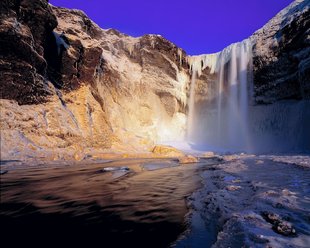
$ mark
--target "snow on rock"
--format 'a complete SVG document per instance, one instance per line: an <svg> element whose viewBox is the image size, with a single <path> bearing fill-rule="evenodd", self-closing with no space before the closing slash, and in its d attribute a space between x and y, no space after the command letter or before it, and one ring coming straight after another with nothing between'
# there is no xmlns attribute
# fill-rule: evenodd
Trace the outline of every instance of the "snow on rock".
<svg viewBox="0 0 310 248"><path fill-rule="evenodd" d="M309 20L310 10L310 0L297 0L281 11L264 26L253 34L250 38L255 45L253 49L254 54L253 58L254 68L255 96L257 103L272 103L278 100L289 99L310 99L310 60L309 56L310 52L310 38L309 34L310 24Z"/></svg>

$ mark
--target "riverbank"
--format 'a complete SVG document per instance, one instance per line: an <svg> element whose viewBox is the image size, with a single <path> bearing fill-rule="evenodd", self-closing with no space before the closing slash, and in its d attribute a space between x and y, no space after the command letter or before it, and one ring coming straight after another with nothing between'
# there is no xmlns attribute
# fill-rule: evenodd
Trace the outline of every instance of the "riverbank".
<svg viewBox="0 0 310 248"><path fill-rule="evenodd" d="M213 166L202 173L203 187L192 195L190 199L190 207L189 224L191 231L177 242L175 247L271 247L308 247L310 240L310 197L310 156L248 156L233 156L224 163Z"/></svg>

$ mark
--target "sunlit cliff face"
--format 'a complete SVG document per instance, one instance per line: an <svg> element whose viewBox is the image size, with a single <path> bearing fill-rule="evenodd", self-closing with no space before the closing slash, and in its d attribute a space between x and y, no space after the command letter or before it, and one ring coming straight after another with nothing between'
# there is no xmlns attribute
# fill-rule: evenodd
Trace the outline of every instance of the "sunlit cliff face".
<svg viewBox="0 0 310 248"><path fill-rule="evenodd" d="M179 58L169 56L157 51L161 37L155 36L150 36L150 46L142 47L140 39L129 37L123 37L119 41L124 50L118 49L110 45L109 50L103 50L102 58L106 63L111 74L115 76L109 89L105 84L104 70L102 75L97 75L97 81L96 82L99 96L101 96L110 119L114 131L122 129L134 134L151 140L155 143L159 143L171 140L183 140L185 134L186 124L186 118L185 107L187 103L187 89L189 81L189 76L185 68L181 67ZM162 70L168 70L166 73Z"/></svg>

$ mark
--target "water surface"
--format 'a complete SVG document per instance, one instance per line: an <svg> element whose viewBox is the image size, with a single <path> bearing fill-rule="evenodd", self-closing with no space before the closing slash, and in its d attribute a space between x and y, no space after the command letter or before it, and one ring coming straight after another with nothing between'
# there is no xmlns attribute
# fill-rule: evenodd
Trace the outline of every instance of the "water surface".
<svg viewBox="0 0 310 248"><path fill-rule="evenodd" d="M1 213L0 217L1 225L6 228L2 234L2 241L8 242L12 245L20 243L24 245L39 246L42 238L51 245L57 245L61 244L110 247L167 247L185 230L184 217L188 210L186 204L187 197L199 186L200 180L198 173L205 165L201 164L194 164L180 167L176 161L170 160L146 159L127 159L99 164L61 165L16 167L12 171L8 165L9 172L1 177Z"/></svg>

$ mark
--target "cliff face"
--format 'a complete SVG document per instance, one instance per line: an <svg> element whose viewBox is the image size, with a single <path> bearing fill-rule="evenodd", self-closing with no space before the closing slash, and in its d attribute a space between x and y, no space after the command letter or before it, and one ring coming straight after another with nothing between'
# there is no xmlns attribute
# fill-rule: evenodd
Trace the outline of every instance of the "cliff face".
<svg viewBox="0 0 310 248"><path fill-rule="evenodd" d="M251 38L254 44L253 50L254 54L253 60L254 68L255 100L259 103L271 103L279 100L288 99L310 99L310 18L310 0L297 0L277 15L261 29L254 33Z"/></svg>
<svg viewBox="0 0 310 248"><path fill-rule="evenodd" d="M101 29L82 12L49 6L46 0L31 0L11 1L5 0L0 2L0 23L1 123L1 159L33 157L46 157L54 159L69 158L82 159L86 154L94 155L95 151L148 151L154 144L164 141L181 139L185 132L190 80L188 59L184 51L159 35L147 35L136 38L131 37L112 29L106 30ZM282 99L309 99L309 20L309 1L297 2L253 35L254 47L254 71L256 102L270 103ZM204 82L212 84L214 77L207 68L198 80L198 90L202 97L206 89Z"/></svg>
<svg viewBox="0 0 310 248"><path fill-rule="evenodd" d="M1 1L0 55L1 87L1 98L6 99L1 101L1 159L14 158L40 157L61 158L62 154L57 151L67 147L71 157L86 147L111 147L112 132L107 122L105 114L100 105L86 88L81 87L77 93L79 97L71 108L63 99L63 93L54 77L51 77L55 63L63 52L63 48L58 52L57 35L53 31L57 24L57 19L47 1L42 0L24 1ZM94 120L94 126L89 125L90 120ZM96 135L96 139L92 139L91 135ZM72 98L77 95L73 93Z"/></svg>
<svg viewBox="0 0 310 248"><path fill-rule="evenodd" d="M149 151L154 143L162 140L177 139L183 135L186 121L185 115L186 95L189 79L189 75L185 59L185 52L159 35L147 35L135 38L122 34L115 30L102 30L82 12L77 10L70 10L48 6L47 2L43 0L29 1L1 2L1 82L2 99L1 104L1 147L2 159L31 157L66 158L74 157L81 158L86 154L92 154L93 150L101 151ZM14 33L11 29L14 24L17 28ZM25 44L26 49L20 45ZM26 14L31 13L31 18Z"/></svg>
<svg viewBox="0 0 310 248"><path fill-rule="evenodd" d="M87 85L94 96L100 103L108 115L113 129L125 129L138 135L156 140L161 139L163 129L172 130L169 123L185 120L184 109L186 102L186 88L189 78L185 63L181 67L178 55L178 48L174 45L160 36L154 35L148 35L138 38L129 37L114 30L101 30L80 11L69 11L65 9L54 8L54 12L58 17L59 24L56 31L60 33L64 32L70 44L70 49L64 54L65 65L62 72L66 91L72 84L72 79L77 81L76 85ZM166 133L165 135L170 135L174 138L173 134ZM174 126L178 128L179 124Z"/></svg>
<svg viewBox="0 0 310 248"><path fill-rule="evenodd" d="M47 64L44 58L45 39L57 25L57 20L51 9L46 1L33 1L3 0L0 4L0 62L1 82L0 86L1 98L8 99L14 99L20 104L26 104L39 103L45 101L47 97L52 94L51 89L45 79Z"/></svg>
<svg viewBox="0 0 310 248"><path fill-rule="evenodd" d="M148 140L158 142L163 139L174 139L182 134L185 124L186 85L190 81L185 63L181 67L178 53L179 49L172 43L157 35L147 35L139 38L135 38L122 34L115 30L103 30L91 21L80 11L57 8L52 8L58 19L59 24L55 31L59 34L63 33L70 46L63 54L60 72L62 84L61 88L62 92L74 91L85 86L99 104L106 115L112 132L122 140L126 139L125 135L142 137ZM70 105L76 105L74 101L64 95L64 102Z"/></svg>

